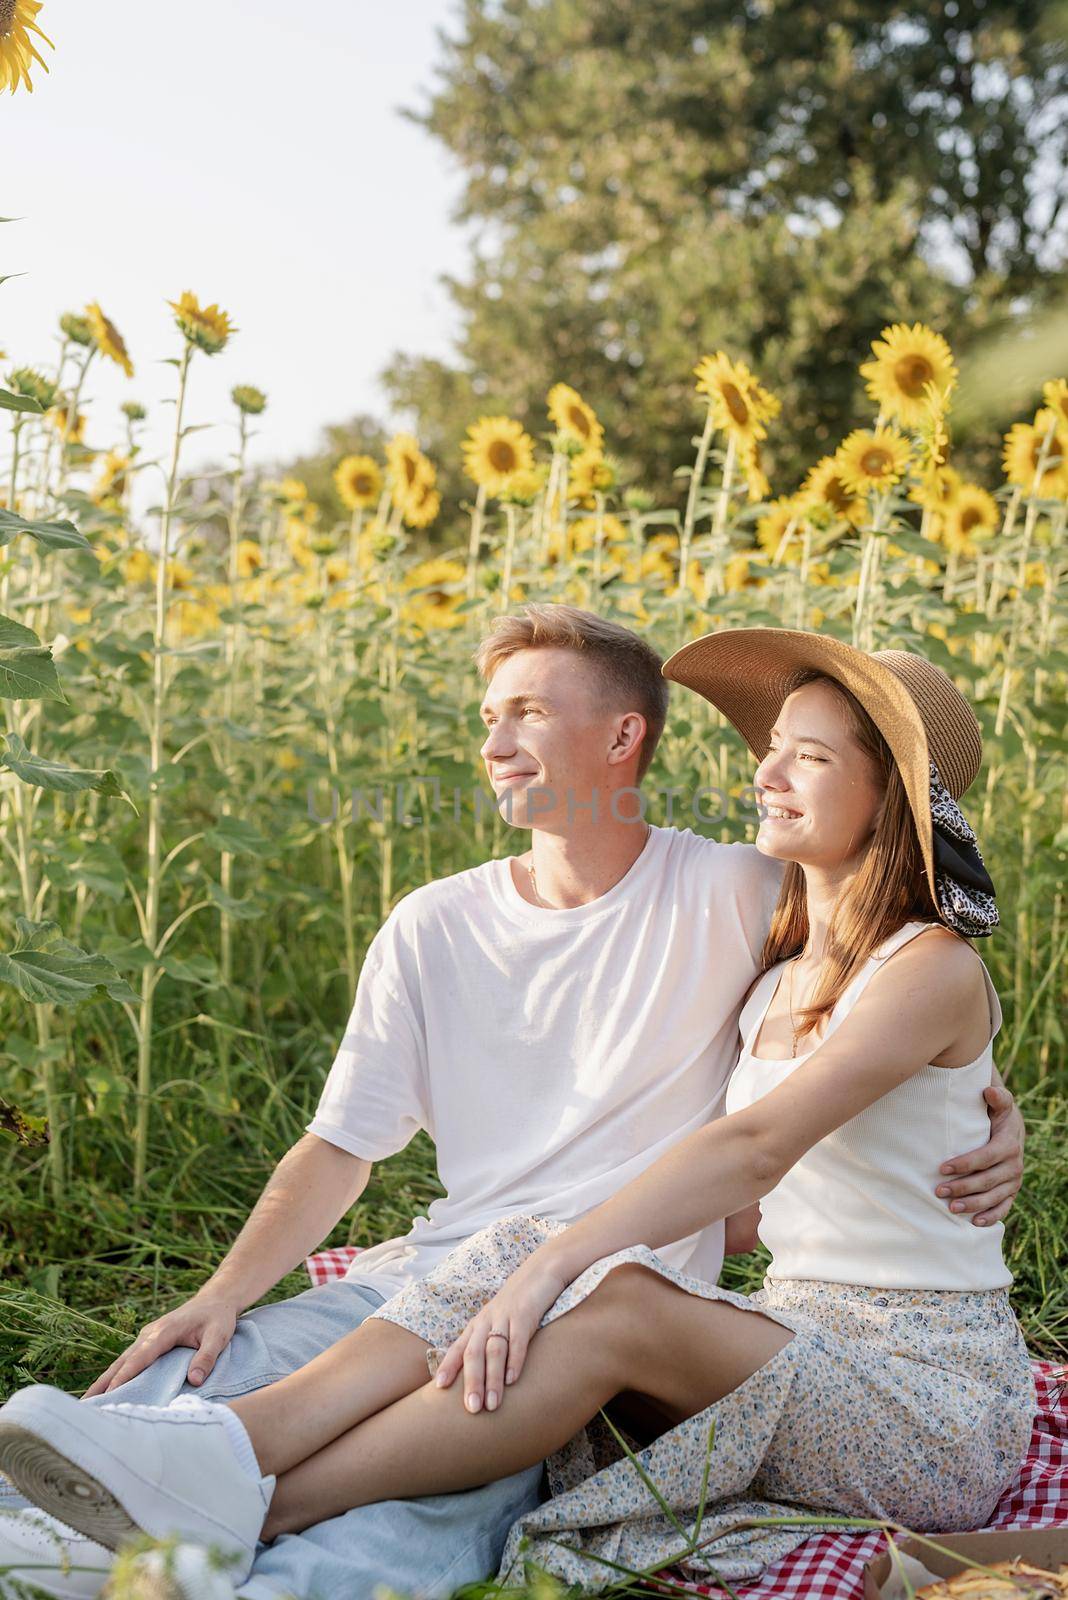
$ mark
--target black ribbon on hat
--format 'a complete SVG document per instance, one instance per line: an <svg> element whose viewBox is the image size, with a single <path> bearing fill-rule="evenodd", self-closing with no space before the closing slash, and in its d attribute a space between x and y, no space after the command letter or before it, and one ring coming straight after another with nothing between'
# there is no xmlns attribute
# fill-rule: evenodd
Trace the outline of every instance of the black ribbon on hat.
<svg viewBox="0 0 1068 1600"><path fill-rule="evenodd" d="M946 924L969 938L988 936L999 923L994 885L984 865L975 835L959 806L944 784L935 763L930 760L930 801L936 894L939 912Z"/></svg>

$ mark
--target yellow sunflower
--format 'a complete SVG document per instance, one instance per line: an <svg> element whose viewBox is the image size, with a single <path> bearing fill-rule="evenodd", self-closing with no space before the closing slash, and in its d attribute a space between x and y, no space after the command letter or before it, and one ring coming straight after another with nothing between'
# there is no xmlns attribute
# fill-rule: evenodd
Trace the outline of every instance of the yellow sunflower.
<svg viewBox="0 0 1068 1600"><path fill-rule="evenodd" d="M622 583L626 586L639 586L647 588L649 579L663 579L665 583L670 583L674 576L674 569L666 562L647 562L644 552L641 561L631 556L623 556L621 564Z"/></svg>
<svg viewBox="0 0 1068 1600"><path fill-rule="evenodd" d="M694 369L697 379L696 390L708 398L715 425L733 435L738 443L747 443L766 436L765 423L773 419L781 409L779 400L763 387L744 363L731 360L725 352L719 350L715 355L704 357Z"/></svg>
<svg viewBox="0 0 1068 1600"><path fill-rule="evenodd" d="M883 329L881 338L872 342L873 360L862 364L859 369L861 376L867 379L867 393L887 415L898 420L906 427L920 426L930 403L925 392L928 383L940 391L946 390L957 376L951 350L944 338L918 321L911 328L905 324L896 324Z"/></svg>
<svg viewBox="0 0 1068 1600"><path fill-rule="evenodd" d="M936 472L946 465L950 441L947 421L951 391L955 385L955 379L951 379L944 388L940 388L932 381L925 385L922 418L913 430L916 455L916 469L920 474Z"/></svg>
<svg viewBox="0 0 1068 1600"><path fill-rule="evenodd" d="M516 472L509 481L508 487L499 494L498 498L504 502L526 507L532 505L545 486L547 473L544 466L538 465L528 471Z"/></svg>
<svg viewBox="0 0 1068 1600"><path fill-rule="evenodd" d="M800 492L800 498L805 505L815 508L825 508L836 518L857 526L864 519L866 508L864 499L845 486L839 464L834 456L824 456L810 471L805 479Z"/></svg>
<svg viewBox="0 0 1068 1600"><path fill-rule="evenodd" d="M198 598L182 598L173 605L169 619L180 638L196 638L217 630L220 622L219 614L215 605Z"/></svg>
<svg viewBox="0 0 1068 1600"><path fill-rule="evenodd" d="M405 500L403 507L404 522L409 528L416 529L427 527L435 521L440 511L441 499L439 492L433 487L433 479L418 482Z"/></svg>
<svg viewBox="0 0 1068 1600"><path fill-rule="evenodd" d="M568 498L591 510L595 505L595 492L607 494L614 488L618 475L617 465L613 460L593 451L585 451L571 461L568 478Z"/></svg>
<svg viewBox="0 0 1068 1600"><path fill-rule="evenodd" d="M585 451L600 452L603 445L604 431L593 410L574 389L565 383L558 383L550 389L547 397L548 417L558 431Z"/></svg>
<svg viewBox="0 0 1068 1600"><path fill-rule="evenodd" d="M909 457L909 443L899 431L891 427L878 427L873 430L858 429L849 434L839 448L836 457L843 484L847 490L862 495L874 489L889 487L898 481L906 469Z"/></svg>
<svg viewBox="0 0 1068 1600"><path fill-rule="evenodd" d="M416 564L408 572L404 580L405 590L418 590L401 606L401 618L427 632L440 628L450 628L463 625L463 616L454 614L464 598L463 587L467 571L461 562L444 557L436 557Z"/></svg>
<svg viewBox="0 0 1068 1600"><path fill-rule="evenodd" d="M106 453L101 470L101 475L90 491L90 497L96 505L101 505L109 500L120 500L125 491L127 474L131 464L129 458L115 451L111 450Z"/></svg>
<svg viewBox="0 0 1068 1600"><path fill-rule="evenodd" d="M382 489L382 473L376 461L368 455L349 455L341 460L334 472L334 484L340 500L350 510L365 509L376 503Z"/></svg>
<svg viewBox="0 0 1068 1600"><path fill-rule="evenodd" d="M86 306L85 315L90 325L94 342L99 352L121 367L128 378L133 376L133 368L124 340L115 326L103 312L99 304L94 302Z"/></svg>
<svg viewBox="0 0 1068 1600"><path fill-rule="evenodd" d="M417 485L424 483L432 486L436 478L435 470L427 457L423 454L415 437L409 434L398 434L386 445L385 452L391 476L392 498L394 506L402 508Z"/></svg>
<svg viewBox="0 0 1068 1600"><path fill-rule="evenodd" d="M747 497L750 504L755 504L767 500L771 491L771 486L763 467L760 440L754 439L741 441L739 447L739 456L747 485Z"/></svg>
<svg viewBox="0 0 1068 1600"><path fill-rule="evenodd" d="M724 585L726 593L737 592L759 581L750 576L750 566L751 556L747 553L735 553L728 559L724 574Z"/></svg>
<svg viewBox="0 0 1068 1600"><path fill-rule="evenodd" d="M308 499L308 490L306 485L302 480L289 476L280 481L277 486L277 492L287 503L295 506L304 504Z"/></svg>
<svg viewBox="0 0 1068 1600"><path fill-rule="evenodd" d="M34 89L30 76L31 62L35 61L48 73L49 67L35 45L31 35L35 35L54 49L53 43L38 26L35 19L40 11L42 0L0 0L0 92L7 89L13 93L21 84L29 93Z"/></svg>
<svg viewBox="0 0 1068 1600"><path fill-rule="evenodd" d="M570 546L572 555L583 554L593 550L597 535L597 519L591 515L574 520L569 526ZM611 513L606 513L602 520L602 529L603 547L620 545L628 539L628 531L621 519Z"/></svg>
<svg viewBox="0 0 1068 1600"><path fill-rule="evenodd" d="M1058 426L1059 418L1056 410L1044 408L1035 413L1034 423L1016 423L1005 437L1003 463L1007 481L1041 497L1058 498L1068 494L1068 429ZM1040 479L1036 482L1036 476L1047 436L1052 425L1053 429Z"/></svg>
<svg viewBox="0 0 1068 1600"><path fill-rule="evenodd" d="M264 558L262 548L258 542L248 539L238 540L236 551L236 560L238 576L242 578L250 578L262 567Z"/></svg>
<svg viewBox="0 0 1068 1600"><path fill-rule="evenodd" d="M146 583L155 577L155 562L146 550L138 548L131 551L124 559L122 565L122 575L127 583Z"/></svg>
<svg viewBox="0 0 1068 1600"><path fill-rule="evenodd" d="M489 495L495 497L508 490L517 473L530 473L534 465L534 443L519 422L506 416L480 417L467 428L467 436L463 443L464 466L466 474Z"/></svg>
<svg viewBox="0 0 1068 1600"><path fill-rule="evenodd" d="M178 560L172 560L167 563L167 578L170 588L175 591L184 591L193 588L195 575L192 569Z"/></svg>
<svg viewBox="0 0 1068 1600"><path fill-rule="evenodd" d="M955 501L963 482L961 475L953 467L944 466L921 474L919 481L909 492L909 499L927 510L941 515L949 511Z"/></svg>
<svg viewBox="0 0 1068 1600"><path fill-rule="evenodd" d="M209 355L220 353L236 329L231 323L228 315L215 303L202 307L194 293L184 290L178 302L167 302L175 312L176 323L188 343L199 348Z"/></svg>
<svg viewBox="0 0 1068 1600"><path fill-rule="evenodd" d="M310 547L310 531L307 523L300 518L288 517L286 523L286 535L287 547L294 562L298 567L306 570L314 566L315 557Z"/></svg>
<svg viewBox="0 0 1068 1600"><path fill-rule="evenodd" d="M1046 383L1043 388L1043 396L1045 407L1052 410L1058 414L1058 426L1068 426L1068 383L1063 379L1056 379Z"/></svg>
<svg viewBox="0 0 1068 1600"><path fill-rule="evenodd" d="M983 540L992 536L1000 526L1000 513L996 500L984 489L975 483L962 483L951 505L941 519L941 534L947 549L970 557L976 554L975 539Z"/></svg>
<svg viewBox="0 0 1068 1600"><path fill-rule="evenodd" d="M778 557L780 562L797 562L800 558L803 533L802 523L804 508L798 496L785 496L773 501L767 513L758 519L756 526L757 543L769 560L774 561L788 535L786 547Z"/></svg>
<svg viewBox="0 0 1068 1600"><path fill-rule="evenodd" d="M83 412L77 412L68 425L68 404L62 398L60 402L48 412L49 420L68 444L83 444L87 417Z"/></svg>

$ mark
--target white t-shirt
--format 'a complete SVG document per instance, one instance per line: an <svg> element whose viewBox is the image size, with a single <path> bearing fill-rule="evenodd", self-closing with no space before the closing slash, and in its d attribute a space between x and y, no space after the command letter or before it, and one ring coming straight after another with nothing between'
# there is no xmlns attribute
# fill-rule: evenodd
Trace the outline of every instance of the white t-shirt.
<svg viewBox="0 0 1068 1600"><path fill-rule="evenodd" d="M532 906L517 892L508 859L493 860L413 890L396 905L368 947L347 1029L307 1130L363 1159L378 1161L402 1149L421 1128L435 1141L439 1176L446 1191L404 1236L360 1253L347 1275L390 1295L435 1266L447 1252L487 1224L513 1213L532 1213L569 1223L611 1196L683 1136L722 1112L725 1087L739 1055L739 1008L756 974L783 867L746 844L719 844L685 829L652 826L639 858L608 892L582 907L555 909ZM672 1264L715 1282L723 1261L723 1224L719 1222L659 1252Z"/></svg>

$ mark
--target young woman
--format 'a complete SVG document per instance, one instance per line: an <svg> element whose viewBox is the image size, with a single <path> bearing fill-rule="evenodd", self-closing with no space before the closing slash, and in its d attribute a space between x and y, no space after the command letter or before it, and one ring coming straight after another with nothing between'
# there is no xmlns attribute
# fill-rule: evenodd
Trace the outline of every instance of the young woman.
<svg viewBox="0 0 1068 1600"><path fill-rule="evenodd" d="M713 633L682 648L663 669L720 707L758 756L759 849L789 863L760 978L741 1013L742 1050L722 1118L686 1137L633 1182L572 1226L519 1215L485 1229L330 1350L285 1380L221 1406L185 1396L204 1426L175 1428L176 1408L84 1407L44 1385L20 1392L0 1412L0 1467L39 1505L113 1548L134 1530L173 1531L228 1547L246 1573L258 1545L365 1502L474 1487L548 1458L550 1497L511 1529L501 1575L524 1556L586 1591L679 1557L691 1573L751 1577L813 1531L737 1528L753 1515L871 1516L942 1532L984 1525L1026 1450L1035 1402L1028 1356L1009 1302L1000 1223L983 1229L942 1207L932 1191L941 1161L983 1137L999 1005L984 964L966 942L996 925L993 889L957 800L975 778L982 754L977 720L949 677L919 656L894 650L868 655L827 637L772 628ZM763 1288L745 1297L669 1268L655 1251L732 1212L732 1232L755 1224L773 1256ZM638 1452L641 1473L597 1417L602 1408Z"/></svg>

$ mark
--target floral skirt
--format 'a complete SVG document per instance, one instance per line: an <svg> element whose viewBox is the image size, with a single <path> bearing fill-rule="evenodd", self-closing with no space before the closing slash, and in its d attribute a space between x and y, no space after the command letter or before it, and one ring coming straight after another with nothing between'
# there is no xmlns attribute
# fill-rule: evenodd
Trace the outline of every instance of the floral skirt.
<svg viewBox="0 0 1068 1600"><path fill-rule="evenodd" d="M751 1579L819 1529L841 1527L841 1516L891 1520L918 1530L957 1531L984 1526L1015 1474L1030 1439L1035 1397L1028 1354L1005 1289L973 1292L893 1290L809 1280L768 1280L753 1296L734 1293L671 1268L646 1246L633 1246L596 1261L567 1287L541 1320L542 1328L578 1305L614 1267L635 1262L695 1295L763 1315L792 1330L796 1336L737 1389L634 1452L640 1473L599 1417L547 1460L549 1498L518 1520L509 1532L498 1576L517 1582L525 1560L591 1593L633 1571L678 1564L694 1577L717 1573L731 1581ZM545 1217L516 1215L491 1224L456 1249L427 1276L384 1303L374 1314L410 1330L440 1354L530 1253L564 1226ZM779 1529L744 1525L753 1518L818 1515L819 1525Z"/></svg>

